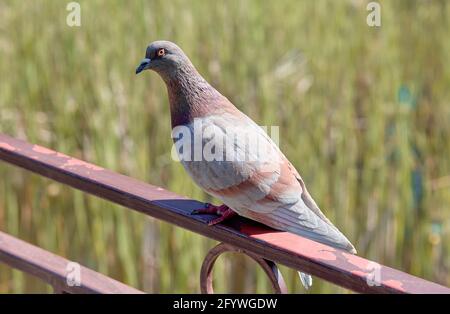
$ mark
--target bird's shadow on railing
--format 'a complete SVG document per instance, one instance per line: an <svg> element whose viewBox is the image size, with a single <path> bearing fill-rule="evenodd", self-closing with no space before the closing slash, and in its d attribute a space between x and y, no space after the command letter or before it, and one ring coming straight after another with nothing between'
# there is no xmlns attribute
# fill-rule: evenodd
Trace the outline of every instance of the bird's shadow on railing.
<svg viewBox="0 0 450 314"><path fill-rule="evenodd" d="M176 211L195 220L208 224L212 220L218 217L218 215L208 214L192 214L193 211L205 207L205 203L194 200L186 199L160 199L151 201L159 206L168 208L168 209ZM225 226L238 232L243 232L246 236L270 233L271 234L283 232L271 228L258 222L246 218L241 216L235 216L217 225Z"/></svg>

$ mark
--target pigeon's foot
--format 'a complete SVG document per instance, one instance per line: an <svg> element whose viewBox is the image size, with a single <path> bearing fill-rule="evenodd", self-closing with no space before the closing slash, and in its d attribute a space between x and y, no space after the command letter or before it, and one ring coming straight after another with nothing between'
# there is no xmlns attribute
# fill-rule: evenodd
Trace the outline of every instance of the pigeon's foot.
<svg viewBox="0 0 450 314"><path fill-rule="evenodd" d="M210 226L215 225L229 219L230 218L238 214L226 205L225 204L218 206L207 203L205 207L206 208L195 210L190 214L212 214L221 216L217 218L212 220L207 224Z"/></svg>

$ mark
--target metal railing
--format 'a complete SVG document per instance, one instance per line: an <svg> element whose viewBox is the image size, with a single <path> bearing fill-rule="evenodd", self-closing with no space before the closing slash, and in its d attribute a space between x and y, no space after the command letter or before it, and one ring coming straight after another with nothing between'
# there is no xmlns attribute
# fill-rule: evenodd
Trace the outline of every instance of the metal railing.
<svg viewBox="0 0 450 314"><path fill-rule="evenodd" d="M3 232L0 232L0 260L10 266L32 275L40 279L53 287L55 293L123 293L134 294L142 292L106 276L72 262L64 258L27 243ZM71 272L75 276L67 277Z"/></svg>
<svg viewBox="0 0 450 314"><path fill-rule="evenodd" d="M297 270L305 272L356 292L367 293L450 293L450 288L413 276L403 272L287 232L277 231L241 217L234 218L228 222L213 226L208 226L208 221L214 217L210 215L190 215L193 210L202 207L203 203L176 194L160 187L154 186L46 148L0 134L0 159L4 161L123 206L222 242L207 254L201 270L200 285L202 293L212 293L212 271L215 260L221 254L228 251L241 252L249 256L262 266L271 282L275 292L280 293L286 292L286 286L276 264L282 264ZM53 285L57 291L74 292L122 292L127 293L140 292L83 267L83 282L85 289L66 288L60 268L64 259L23 242L0 232L0 260L14 267L37 276ZM20 250L20 245L28 247L28 250ZM37 249L41 254L34 254ZM20 243L17 246L10 243Z"/></svg>

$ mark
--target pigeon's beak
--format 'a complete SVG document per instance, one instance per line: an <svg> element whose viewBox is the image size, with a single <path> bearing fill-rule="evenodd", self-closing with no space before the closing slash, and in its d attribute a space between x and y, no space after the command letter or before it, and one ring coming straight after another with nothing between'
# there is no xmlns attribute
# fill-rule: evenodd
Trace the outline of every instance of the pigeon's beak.
<svg viewBox="0 0 450 314"><path fill-rule="evenodd" d="M152 60L148 58L144 58L136 69L136 74L138 74L144 70L148 69L151 61Z"/></svg>

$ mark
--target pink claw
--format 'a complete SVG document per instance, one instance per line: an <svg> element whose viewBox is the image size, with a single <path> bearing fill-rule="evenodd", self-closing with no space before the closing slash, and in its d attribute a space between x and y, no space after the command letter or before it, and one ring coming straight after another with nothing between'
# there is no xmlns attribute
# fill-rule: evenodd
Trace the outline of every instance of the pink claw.
<svg viewBox="0 0 450 314"><path fill-rule="evenodd" d="M215 219L214 219L209 222L208 223L209 226L215 225L222 222L227 220L232 217L236 215L236 213L230 208L226 205L225 204L218 206L210 204L207 204L204 208L196 210L193 211L192 214L212 214L221 216Z"/></svg>

